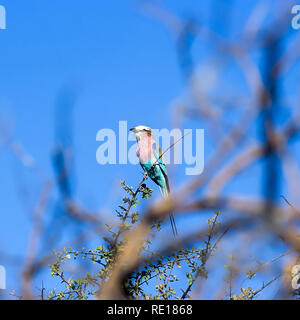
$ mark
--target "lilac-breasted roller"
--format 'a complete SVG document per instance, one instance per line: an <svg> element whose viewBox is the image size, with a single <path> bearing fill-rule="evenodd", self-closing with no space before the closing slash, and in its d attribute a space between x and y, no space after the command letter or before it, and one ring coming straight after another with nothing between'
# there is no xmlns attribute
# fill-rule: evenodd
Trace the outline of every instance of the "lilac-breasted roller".
<svg viewBox="0 0 300 320"><path fill-rule="evenodd" d="M135 134L137 141L137 149L136 153L139 159L140 164L144 171L148 173L148 175L160 188L163 197L167 198L170 192L166 166L163 160L161 148L155 143L152 133L151 128L141 125L134 128L130 129ZM170 216L170 220L173 233L176 237L177 234L177 230L173 214L171 212Z"/></svg>

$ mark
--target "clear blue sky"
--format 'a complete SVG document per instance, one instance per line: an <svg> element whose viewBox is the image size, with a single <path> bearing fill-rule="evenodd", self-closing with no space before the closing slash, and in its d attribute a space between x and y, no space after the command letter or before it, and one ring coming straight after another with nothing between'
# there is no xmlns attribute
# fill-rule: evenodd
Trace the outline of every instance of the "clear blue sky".
<svg viewBox="0 0 300 320"><path fill-rule="evenodd" d="M98 144L95 139L97 131L103 128L118 129L118 120L127 120L130 127L143 123L154 128L171 127L172 102L185 92L185 85L179 67L174 40L164 25L142 13L135 1L108 1L90 0L86 1L56 0L0 0L0 4L7 8L7 30L0 30L0 123L8 127L14 139L20 142L33 157L48 177L54 175L50 156L56 141L55 132L55 105L58 94L66 87L76 92L76 102L73 114L73 143L75 155L75 195L86 207L95 210L103 208L112 210L122 197L117 184L123 178L131 185L136 185L141 177L141 168L122 165L101 167L97 163L95 157ZM26 251L28 234L30 230L30 214L37 200L41 184L32 172L21 166L17 159L0 144L0 192L1 198L0 249L7 251L12 255L21 256ZM238 34L256 1L178 1L163 1L165 7L182 17L194 16L205 23L211 23L211 5L216 4L213 27L221 36L228 37L223 22L224 14L234 3L232 37ZM245 186L245 193L250 192L249 185L258 190L256 174L260 174L260 168L253 168L249 175L232 186L232 191ZM233 66L228 72L229 83L223 89L233 92L237 88L245 90L245 82ZM18 288L18 269L7 270L9 290ZM211 48L195 43L195 58L208 59ZM28 188L25 202L26 212L20 196L22 185ZM297 76L291 73L292 80ZM207 151L211 148L208 142ZM272 1L264 1L270 5Z"/></svg>

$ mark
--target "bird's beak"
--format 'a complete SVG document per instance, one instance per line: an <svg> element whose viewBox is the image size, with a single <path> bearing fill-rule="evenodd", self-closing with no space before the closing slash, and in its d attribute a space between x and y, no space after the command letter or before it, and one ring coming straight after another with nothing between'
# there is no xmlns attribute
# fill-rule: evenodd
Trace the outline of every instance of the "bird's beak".
<svg viewBox="0 0 300 320"><path fill-rule="evenodd" d="M131 128L130 131L135 132L135 128Z"/></svg>

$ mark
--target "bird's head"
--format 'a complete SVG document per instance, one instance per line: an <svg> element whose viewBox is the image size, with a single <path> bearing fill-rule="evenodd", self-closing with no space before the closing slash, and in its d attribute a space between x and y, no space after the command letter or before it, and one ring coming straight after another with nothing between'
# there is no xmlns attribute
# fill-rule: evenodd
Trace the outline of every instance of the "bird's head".
<svg viewBox="0 0 300 320"><path fill-rule="evenodd" d="M139 140L142 138L140 137L146 136L150 136L148 135L152 136L152 132L151 128L146 126L140 125L130 129L130 131L134 133L136 137L137 140Z"/></svg>

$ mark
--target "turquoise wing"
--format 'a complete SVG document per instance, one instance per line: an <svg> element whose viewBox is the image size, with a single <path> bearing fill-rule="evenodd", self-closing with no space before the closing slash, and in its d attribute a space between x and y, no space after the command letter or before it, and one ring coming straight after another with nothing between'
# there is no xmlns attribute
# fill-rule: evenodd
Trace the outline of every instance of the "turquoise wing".
<svg viewBox="0 0 300 320"><path fill-rule="evenodd" d="M167 170L164 160L163 155L163 153L161 149L158 145L155 144L154 154L158 165L160 169L163 174L167 189L167 190L169 194L170 190L168 179Z"/></svg>

